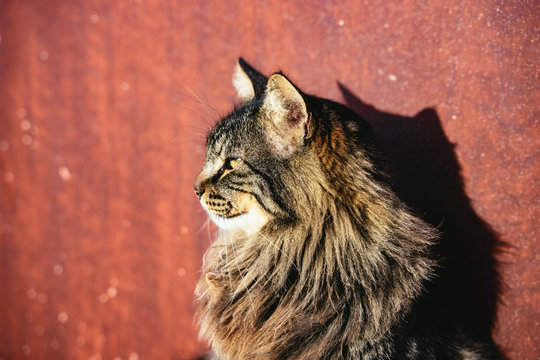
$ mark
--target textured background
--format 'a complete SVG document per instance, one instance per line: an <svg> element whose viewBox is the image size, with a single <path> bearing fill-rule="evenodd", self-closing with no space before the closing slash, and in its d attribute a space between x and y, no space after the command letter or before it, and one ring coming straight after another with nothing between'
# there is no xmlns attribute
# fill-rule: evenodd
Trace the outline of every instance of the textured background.
<svg viewBox="0 0 540 360"><path fill-rule="evenodd" d="M451 301L456 313L480 333L493 332L494 339L511 359L539 359L540 290L539 209L540 10L539 1L451 1L429 2L419 0L311 1L296 2L100 0L56 1L0 0L0 359L190 359L204 352L193 323L193 291L203 254L210 241L205 218L192 192L192 183L200 168L205 133L214 121L230 109L235 96L229 79L239 54L266 73L282 68L306 91L349 104L374 124L397 165L401 195L446 233L441 246L448 253L447 268L435 290Z"/></svg>

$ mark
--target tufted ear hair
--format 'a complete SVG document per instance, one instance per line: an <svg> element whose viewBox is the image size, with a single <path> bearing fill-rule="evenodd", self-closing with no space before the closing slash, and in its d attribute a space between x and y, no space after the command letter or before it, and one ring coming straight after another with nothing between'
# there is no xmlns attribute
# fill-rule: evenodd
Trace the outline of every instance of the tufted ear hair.
<svg viewBox="0 0 540 360"><path fill-rule="evenodd" d="M243 101L249 101L255 97L259 97L264 94L268 78L256 70L242 58L239 58L233 77L233 84L237 92L239 98Z"/></svg>
<svg viewBox="0 0 540 360"><path fill-rule="evenodd" d="M274 146L279 154L285 156L290 155L301 147L304 143L305 137L309 135L309 117L306 104L302 95L299 91L286 77L279 73L275 73L269 78L262 107L263 112L266 118L270 120L271 124L270 131L272 134Z"/></svg>

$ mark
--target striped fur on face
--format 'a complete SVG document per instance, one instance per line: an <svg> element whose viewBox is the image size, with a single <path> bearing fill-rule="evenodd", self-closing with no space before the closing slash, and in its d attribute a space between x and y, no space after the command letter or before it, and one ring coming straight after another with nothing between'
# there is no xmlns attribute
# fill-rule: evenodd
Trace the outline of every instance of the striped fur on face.
<svg viewBox="0 0 540 360"><path fill-rule="evenodd" d="M438 232L413 214L394 193L386 163L370 126L344 105L302 93L283 74L277 73L267 78L240 59L234 83L243 102L217 124L208 136L205 162L194 186L203 207L221 230L206 255L202 276L197 286L199 322L202 336L211 343L217 360L284 359L464 359L481 353L450 324L441 332L436 331L418 311L417 301L436 264L429 255Z"/></svg>
<svg viewBox="0 0 540 360"><path fill-rule="evenodd" d="M269 191L275 182L267 168L261 165L261 157L264 153L262 129L253 110L247 107L237 110L225 119L212 131L207 140L207 153L203 168L196 182L195 188L203 207L215 223L224 230L241 231L249 235L260 230L268 221L281 213L280 200Z"/></svg>
<svg viewBox="0 0 540 360"><path fill-rule="evenodd" d="M282 75L276 75L269 80L268 92L264 100L249 101L236 109L216 126L208 136L206 157L203 169L196 182L195 189L203 207L218 226L226 230L239 230L249 235L258 231L271 220L285 220L294 216L293 205L289 202L284 177L293 175L290 158L300 151L308 118L305 104L300 95L290 83Z"/></svg>

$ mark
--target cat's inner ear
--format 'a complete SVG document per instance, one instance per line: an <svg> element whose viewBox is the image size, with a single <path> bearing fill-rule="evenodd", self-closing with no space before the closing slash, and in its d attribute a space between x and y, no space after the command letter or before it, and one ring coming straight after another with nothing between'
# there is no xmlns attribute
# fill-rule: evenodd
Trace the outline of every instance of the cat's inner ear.
<svg viewBox="0 0 540 360"><path fill-rule="evenodd" d="M276 142L280 151L284 152L284 155L289 154L302 145L308 126L308 114L306 104L301 94L287 78L280 74L274 74L269 78L262 108L267 118L269 118L273 124L272 129L280 140Z"/></svg>
<svg viewBox="0 0 540 360"><path fill-rule="evenodd" d="M236 89L237 95L242 101L249 101L255 97L255 93L253 85L251 81L238 62L235 71L233 75L233 85Z"/></svg>
<svg viewBox="0 0 540 360"><path fill-rule="evenodd" d="M267 78L262 74L256 70L243 59L239 57L233 76L233 85L237 92L238 97L243 101L248 101L263 94L267 83Z"/></svg>

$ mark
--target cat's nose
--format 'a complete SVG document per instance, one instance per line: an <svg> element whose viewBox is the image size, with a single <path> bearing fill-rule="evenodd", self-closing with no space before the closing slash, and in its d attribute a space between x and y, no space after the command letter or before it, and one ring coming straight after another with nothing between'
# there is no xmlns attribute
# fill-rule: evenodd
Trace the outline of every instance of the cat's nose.
<svg viewBox="0 0 540 360"><path fill-rule="evenodd" d="M204 193L205 191L205 189L200 187L199 185L195 185L194 187L195 195L200 199Z"/></svg>

